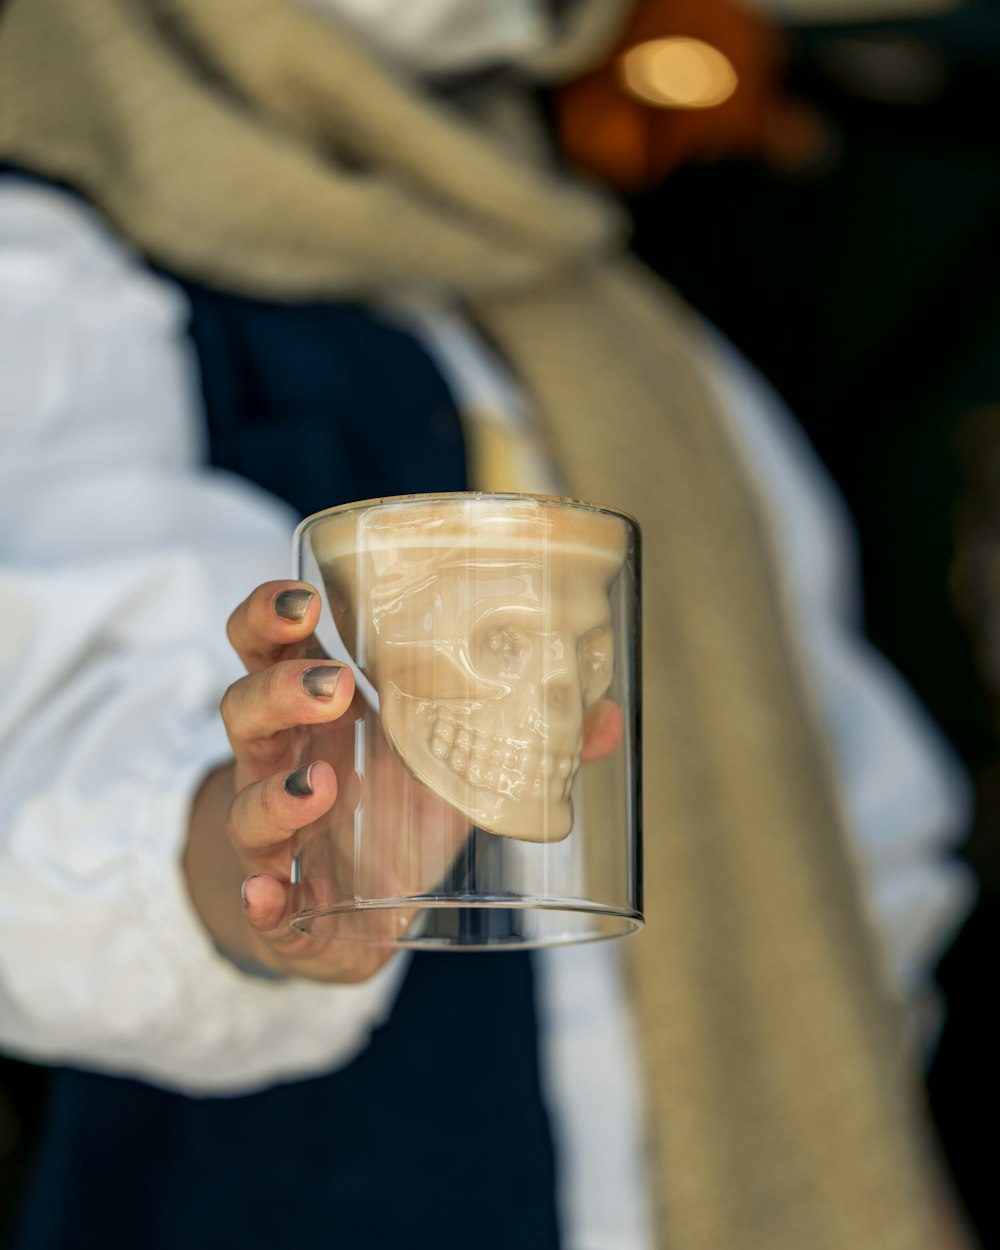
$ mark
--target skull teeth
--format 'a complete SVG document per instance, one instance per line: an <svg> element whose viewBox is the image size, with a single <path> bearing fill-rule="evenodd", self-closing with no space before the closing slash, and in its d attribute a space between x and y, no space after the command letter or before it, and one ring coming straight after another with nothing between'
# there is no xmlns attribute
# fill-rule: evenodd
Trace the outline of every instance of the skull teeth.
<svg viewBox="0 0 1000 1250"><path fill-rule="evenodd" d="M555 755L541 751L540 744L521 739L487 735L485 731L460 725L445 716L437 716L431 724L430 749L432 756L448 766L455 775L478 787L486 788L502 796L516 800L529 796L537 798L547 791L554 798L567 798L580 762L579 753Z"/></svg>

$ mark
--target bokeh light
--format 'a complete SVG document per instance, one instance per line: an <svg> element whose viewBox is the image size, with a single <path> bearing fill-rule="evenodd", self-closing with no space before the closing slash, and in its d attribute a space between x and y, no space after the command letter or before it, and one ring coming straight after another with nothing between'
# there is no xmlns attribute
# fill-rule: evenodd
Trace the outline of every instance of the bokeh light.
<svg viewBox="0 0 1000 1250"><path fill-rule="evenodd" d="M732 96L738 86L738 77L731 61L718 49L704 41L688 37L673 37L647 41L630 48L621 58L619 69L624 88L637 99L656 107L702 109L718 106Z"/></svg>

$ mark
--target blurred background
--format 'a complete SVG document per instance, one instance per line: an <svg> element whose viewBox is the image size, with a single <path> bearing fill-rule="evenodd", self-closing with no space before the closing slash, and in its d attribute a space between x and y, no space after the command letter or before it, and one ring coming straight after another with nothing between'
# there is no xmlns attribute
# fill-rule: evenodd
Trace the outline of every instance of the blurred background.
<svg viewBox="0 0 1000 1250"><path fill-rule="evenodd" d="M682 166L649 190L632 192L637 251L744 350L788 401L848 500L861 538L868 636L896 663L959 751L976 785L976 815L965 852L980 878L980 902L939 969L949 1008L928 1079L932 1110L960 1194L985 1247L1000 1246L995 1140L1000 1124L1000 1029L992 1000L1000 924L1000 196L1000 4L986 0L949 6L874 0L793 0L770 11L784 30L788 90L809 107L817 126L802 118L799 153L781 150Z"/></svg>
<svg viewBox="0 0 1000 1250"><path fill-rule="evenodd" d="M928 1078L931 1106L958 1190L985 1247L1000 1246L1000 1214L990 1149L1000 1113L996 1067L1000 1037L990 993L1000 925L1000 160L1000 0L954 4L901 0L778 0L751 13L727 0L668 0L648 5L607 67L543 101L569 159L624 193L636 220L635 249L752 358L786 399L849 501L861 538L869 636L902 671L963 758L976 786L977 812L965 852L980 880L980 901L940 968L948 1009ZM45 1076L35 1068L0 1060L0 1240L25 1164ZM657 46L655 62L623 61L622 50L666 35L675 46Z"/></svg>

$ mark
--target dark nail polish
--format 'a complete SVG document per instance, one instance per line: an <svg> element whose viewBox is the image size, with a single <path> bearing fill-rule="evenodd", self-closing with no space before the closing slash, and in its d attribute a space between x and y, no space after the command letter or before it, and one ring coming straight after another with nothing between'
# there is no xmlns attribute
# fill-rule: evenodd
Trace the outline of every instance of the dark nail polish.
<svg viewBox="0 0 1000 1250"><path fill-rule="evenodd" d="M293 797L308 797L313 793L310 776L313 765L309 764L291 773L284 781L284 788L287 794Z"/></svg>
<svg viewBox="0 0 1000 1250"><path fill-rule="evenodd" d="M307 693L316 698L332 698L344 669L342 665L330 665L313 667L305 670L302 676L302 684Z"/></svg>
<svg viewBox="0 0 1000 1250"><path fill-rule="evenodd" d="M313 595L312 591L298 589L282 591L274 599L273 607L276 615L287 621L298 623L303 620Z"/></svg>

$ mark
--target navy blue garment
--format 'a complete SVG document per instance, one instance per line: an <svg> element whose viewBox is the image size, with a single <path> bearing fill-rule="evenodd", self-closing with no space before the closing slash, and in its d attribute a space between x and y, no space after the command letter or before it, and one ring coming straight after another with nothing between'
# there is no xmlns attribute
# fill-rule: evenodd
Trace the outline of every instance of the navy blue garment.
<svg viewBox="0 0 1000 1250"><path fill-rule="evenodd" d="M392 1015L357 1059L340 1072L236 1098L188 1098L129 1080L65 1069L53 1072L41 1140L14 1243L15 1250L144 1250L277 1250L296 1245L344 1250L450 1250L558 1250L551 1135L540 1091L531 961L524 953L415 955ZM455 404L419 341L354 304L269 304L191 286L192 336L200 357L213 462L242 474L288 500L303 514L352 498L464 488L464 450Z"/></svg>
<svg viewBox="0 0 1000 1250"><path fill-rule="evenodd" d="M465 449L455 404L428 354L414 336L360 305L343 303L281 303L252 300L187 283L193 310L192 334L200 357L213 463L246 476L292 504L303 515L343 502L407 493L465 490Z"/></svg>

